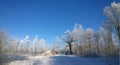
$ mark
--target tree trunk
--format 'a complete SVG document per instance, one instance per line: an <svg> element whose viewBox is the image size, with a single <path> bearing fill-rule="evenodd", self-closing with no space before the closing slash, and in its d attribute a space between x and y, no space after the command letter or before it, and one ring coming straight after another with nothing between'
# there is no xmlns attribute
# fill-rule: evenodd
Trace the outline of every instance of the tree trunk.
<svg viewBox="0 0 120 65"><path fill-rule="evenodd" d="M91 41L89 39L89 55L91 56L92 55L91 52Z"/></svg>
<svg viewBox="0 0 120 65"><path fill-rule="evenodd" d="M100 48L98 43L97 48L98 46L97 50L97 54L99 57L100 53Z"/></svg>
<svg viewBox="0 0 120 65"><path fill-rule="evenodd" d="M120 32L118 32L119 44L120 46ZM119 30L118 29L118 31L119 31Z"/></svg>
<svg viewBox="0 0 120 65"><path fill-rule="evenodd" d="M72 50L72 46L70 42L69 44L69 48L71 56L73 54Z"/></svg>

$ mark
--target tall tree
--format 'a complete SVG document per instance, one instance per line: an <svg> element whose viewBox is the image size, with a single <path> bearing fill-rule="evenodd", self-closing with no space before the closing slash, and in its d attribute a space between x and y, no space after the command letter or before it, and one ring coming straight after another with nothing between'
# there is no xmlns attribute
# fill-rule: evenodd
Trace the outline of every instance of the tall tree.
<svg viewBox="0 0 120 65"><path fill-rule="evenodd" d="M107 26L107 28L108 28L110 29L106 29L104 26L104 28L100 28L99 35L100 33L100 39L99 40L101 52L100 54L102 54L103 56L103 54L108 56L112 56L117 53L115 53L116 45L114 41L114 38L112 34L113 33L109 31L112 31L110 30L111 28ZM105 26L106 26L106 25L105 24ZM102 46L101 47L101 45L102 45Z"/></svg>
<svg viewBox="0 0 120 65"><path fill-rule="evenodd" d="M94 35L94 41L96 48L95 47L96 51L96 53L99 57L100 53L100 42L99 44L100 37L99 32L95 32Z"/></svg>
<svg viewBox="0 0 120 65"><path fill-rule="evenodd" d="M120 44L120 3L113 2L112 4L111 2L111 5L104 8L104 12L108 20L107 19L107 24L109 24L113 30L114 30L118 37L119 41L119 46Z"/></svg>
<svg viewBox="0 0 120 65"><path fill-rule="evenodd" d="M84 39L84 32L82 26L80 24L76 24L75 23L74 28L72 32L73 36L73 42L74 40L73 45L73 50L74 54L80 55L81 53L82 55L82 46Z"/></svg>
<svg viewBox="0 0 120 65"><path fill-rule="evenodd" d="M115 47L114 40L112 39L114 39L112 31L113 31L112 26L108 23L110 22L107 22L103 24L103 26L106 31L105 33L107 33L106 36L107 37L106 42L107 40L106 50L107 54L111 56L112 55L113 55Z"/></svg>
<svg viewBox="0 0 120 65"><path fill-rule="evenodd" d="M91 56L93 42L93 36L94 34L92 29L88 28L88 30L87 28L85 32L86 42L87 47L88 46L87 50L88 56L90 54Z"/></svg>

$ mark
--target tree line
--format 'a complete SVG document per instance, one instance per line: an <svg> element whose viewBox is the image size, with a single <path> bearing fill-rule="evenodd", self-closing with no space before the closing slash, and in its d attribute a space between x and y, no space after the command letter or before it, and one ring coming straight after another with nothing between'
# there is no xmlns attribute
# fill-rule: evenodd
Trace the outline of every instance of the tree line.
<svg viewBox="0 0 120 65"><path fill-rule="evenodd" d="M65 35L63 35L63 40L66 44L67 42L67 44L64 49L66 49L66 55L69 51L69 54L74 54L84 56L114 56L119 54L120 40L120 3L113 2L112 4L111 2L111 5L104 8L104 13L107 19L99 29L99 30L94 32L93 29L90 28L84 29L83 28L80 24L75 24L74 29L72 31L68 30L65 33Z"/></svg>

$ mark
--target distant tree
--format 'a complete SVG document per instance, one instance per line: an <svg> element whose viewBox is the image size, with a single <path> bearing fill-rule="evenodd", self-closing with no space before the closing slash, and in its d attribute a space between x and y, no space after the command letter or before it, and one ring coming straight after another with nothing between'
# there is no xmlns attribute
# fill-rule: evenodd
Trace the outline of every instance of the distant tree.
<svg viewBox="0 0 120 65"><path fill-rule="evenodd" d="M84 32L82 26L80 24L76 24L75 23L74 28L72 32L73 36L73 53L78 55L82 54L82 45L84 42Z"/></svg>
<svg viewBox="0 0 120 65"><path fill-rule="evenodd" d="M99 57L100 54L100 42L99 44L100 37L99 32L95 32L94 35L94 40L96 53Z"/></svg>
<svg viewBox="0 0 120 65"><path fill-rule="evenodd" d="M22 55L25 51L25 44L24 40L20 40L20 51Z"/></svg>
<svg viewBox="0 0 120 65"><path fill-rule="evenodd" d="M64 33L66 34L63 36L63 41L67 43L69 48L70 54L73 54L72 47L73 37L72 33L68 30Z"/></svg>
<svg viewBox="0 0 120 65"><path fill-rule="evenodd" d="M53 41L53 51L58 52L56 53L60 52L60 45L61 41L57 36Z"/></svg>
<svg viewBox="0 0 120 65"><path fill-rule="evenodd" d="M86 41L85 46L86 44L88 48L86 48L87 50L87 55L91 55L92 54L92 50L93 40L93 36L94 34L92 29L88 28L87 30L86 28L85 35L85 39Z"/></svg>
<svg viewBox="0 0 120 65"><path fill-rule="evenodd" d="M19 43L17 39L14 39L16 40L12 40L14 41L12 42L15 48L15 53L19 52L18 51L18 43Z"/></svg>
<svg viewBox="0 0 120 65"><path fill-rule="evenodd" d="M27 35L26 37L25 35L24 41L25 47L27 54L29 51L29 46L28 46L30 42L29 37L29 35Z"/></svg>
<svg viewBox="0 0 120 65"><path fill-rule="evenodd" d="M2 52L3 46L6 42L6 40L7 40L9 36L7 32L4 30L0 29L0 58L3 54L2 55L3 50Z"/></svg>
<svg viewBox="0 0 120 65"><path fill-rule="evenodd" d="M46 41L43 39L42 39L38 42L40 43L40 47L42 52L45 52L46 48L45 47Z"/></svg>
<svg viewBox="0 0 120 65"><path fill-rule="evenodd" d="M35 54L37 53L37 51L38 47L37 47L39 42L38 35L36 35L33 41Z"/></svg>

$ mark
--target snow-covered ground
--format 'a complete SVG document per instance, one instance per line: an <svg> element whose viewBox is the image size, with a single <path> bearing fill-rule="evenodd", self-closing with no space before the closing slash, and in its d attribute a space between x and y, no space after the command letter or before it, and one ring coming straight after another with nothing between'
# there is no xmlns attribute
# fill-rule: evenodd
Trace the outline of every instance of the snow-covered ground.
<svg viewBox="0 0 120 65"><path fill-rule="evenodd" d="M3 65L108 65L104 60L96 58L92 58L80 57L72 55L57 55L55 56L28 56L27 59L17 60L19 59L10 62L6 64Z"/></svg>

